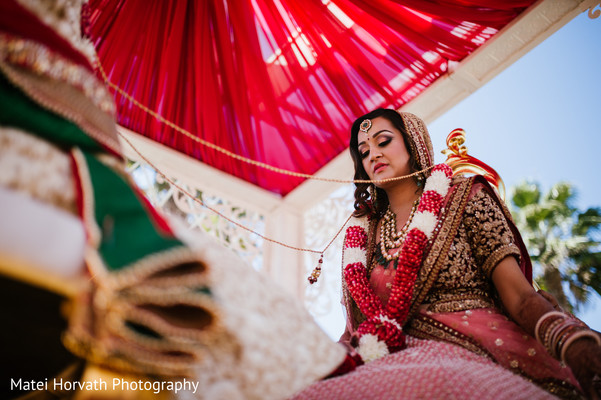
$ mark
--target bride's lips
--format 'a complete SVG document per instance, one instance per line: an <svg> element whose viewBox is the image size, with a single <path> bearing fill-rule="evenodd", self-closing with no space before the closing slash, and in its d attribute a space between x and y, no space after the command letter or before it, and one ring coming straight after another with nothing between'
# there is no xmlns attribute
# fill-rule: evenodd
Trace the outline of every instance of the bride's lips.
<svg viewBox="0 0 601 400"><path fill-rule="evenodd" d="M380 171L384 168L387 167L387 164L383 163L379 163L375 165L373 169L373 173L375 174Z"/></svg>

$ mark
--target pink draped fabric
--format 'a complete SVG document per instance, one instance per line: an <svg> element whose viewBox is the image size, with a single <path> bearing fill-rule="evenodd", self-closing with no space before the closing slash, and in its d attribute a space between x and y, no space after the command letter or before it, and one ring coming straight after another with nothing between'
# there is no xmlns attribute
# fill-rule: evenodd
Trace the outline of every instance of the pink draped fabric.
<svg viewBox="0 0 601 400"><path fill-rule="evenodd" d="M518 373L523 372L536 381L542 382L551 378L560 381L566 381L576 387L580 386L569 368L562 366L558 360L554 359L536 339L530 336L514 322L510 320L497 309L476 309L461 312L437 313L422 313L476 341L484 349L501 365L507 369Z"/></svg>
<svg viewBox="0 0 601 400"><path fill-rule="evenodd" d="M397 108L414 98L449 69L449 63L461 61L532 4L535 0L435 0L425 1L403 0L308 0L252 0L162 1L149 3L143 0L90 0L91 37L110 80L147 107L198 137L245 157L289 170L313 174L347 147L349 126L355 117L379 106ZM302 183L302 179L279 174L229 158L184 136L133 105L120 94L116 94L119 124L214 167L278 194L285 195Z"/></svg>
<svg viewBox="0 0 601 400"><path fill-rule="evenodd" d="M364 365L345 375L316 383L296 395L291 399L302 400L343 399L347 400L380 399L394 400L427 399L471 399L475 400L488 399L504 400L525 399L533 400L556 399L554 396L488 359L455 345L429 340L424 340L408 337L406 349Z"/></svg>
<svg viewBox="0 0 601 400"><path fill-rule="evenodd" d="M467 399L556 399L553 395L537 385L556 388L563 387L565 382L577 388L578 384L571 371L549 355L542 345L496 309L475 309L467 311L446 313L431 313L420 310L420 316L433 320L455 330L469 340L470 344L476 343L480 354L457 345L430 338L424 340L408 335L406 349L361 366L351 373L316 383L296 395L293 399L300 400L332 398L339 399L363 399L367 398L398 399L454 398ZM375 281L377 286L388 280L388 275L383 274L384 270L377 271L376 267L373 272L381 274Z"/></svg>
<svg viewBox="0 0 601 400"><path fill-rule="evenodd" d="M390 293L390 287L392 286L396 272L396 271L393 267L391 262L388 268L384 268L382 265L378 264L374 267L370 276L370 283L374 291L382 301L383 305L387 304ZM391 253L395 250L393 249L389 251Z"/></svg>

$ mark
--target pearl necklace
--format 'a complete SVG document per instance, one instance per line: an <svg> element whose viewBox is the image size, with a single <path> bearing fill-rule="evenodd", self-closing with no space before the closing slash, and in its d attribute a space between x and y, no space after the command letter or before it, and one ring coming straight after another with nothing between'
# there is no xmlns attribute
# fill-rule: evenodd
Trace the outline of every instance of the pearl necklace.
<svg viewBox="0 0 601 400"><path fill-rule="evenodd" d="M420 198L414 201L408 220L399 232L396 231L396 214L391 209L389 205L383 219L380 229L380 247L382 255L388 262L399 258L401 251L401 246L404 241L407 234L407 231L412 221L419 204ZM393 254L389 254L390 249L397 249Z"/></svg>

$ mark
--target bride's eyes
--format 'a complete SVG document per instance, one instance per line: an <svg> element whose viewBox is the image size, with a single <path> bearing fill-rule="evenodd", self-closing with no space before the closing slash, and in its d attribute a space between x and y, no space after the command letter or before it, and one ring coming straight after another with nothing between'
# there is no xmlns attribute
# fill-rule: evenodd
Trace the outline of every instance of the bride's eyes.
<svg viewBox="0 0 601 400"><path fill-rule="evenodd" d="M392 138L387 138L378 143L378 147L386 147L392 140ZM359 152L361 159L365 159L369 154L370 153L369 150L366 150L362 152L359 149Z"/></svg>
<svg viewBox="0 0 601 400"><path fill-rule="evenodd" d="M391 142L392 138L388 138L379 143L378 144L379 147L384 147L386 146Z"/></svg>

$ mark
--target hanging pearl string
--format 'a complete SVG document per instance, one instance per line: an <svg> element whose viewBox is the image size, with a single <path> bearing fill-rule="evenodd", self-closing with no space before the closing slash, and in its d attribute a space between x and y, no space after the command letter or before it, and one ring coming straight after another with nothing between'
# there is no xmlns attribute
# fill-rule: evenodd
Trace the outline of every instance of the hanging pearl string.
<svg viewBox="0 0 601 400"><path fill-rule="evenodd" d="M146 113L152 116L177 132L202 145L225 155L229 157L269 171L294 177L334 183L385 183L404 179L419 175L430 170L432 166L404 176L390 178L379 180L347 180L321 177L310 174L301 173L276 167L236 154L226 149L198 137L194 135L189 131L180 127L149 108L142 104L118 86L111 82L106 74L98 57L97 58L97 66L106 84Z"/></svg>

